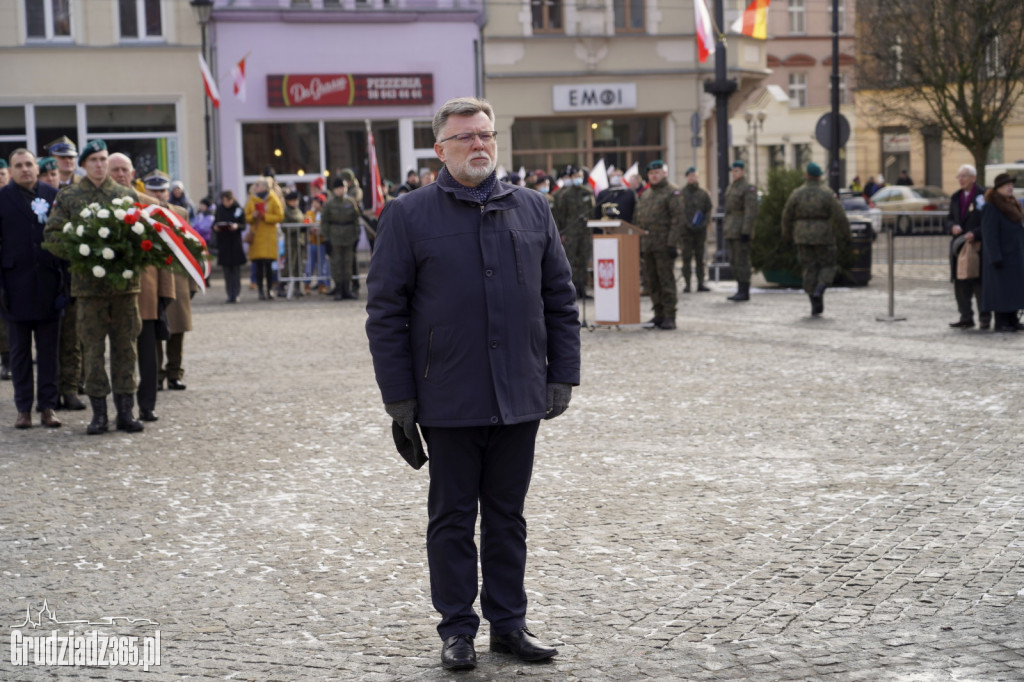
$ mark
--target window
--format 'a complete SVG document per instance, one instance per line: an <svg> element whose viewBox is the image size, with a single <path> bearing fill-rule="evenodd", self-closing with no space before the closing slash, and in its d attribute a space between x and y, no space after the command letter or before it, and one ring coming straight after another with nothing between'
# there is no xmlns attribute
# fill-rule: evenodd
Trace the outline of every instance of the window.
<svg viewBox="0 0 1024 682"><path fill-rule="evenodd" d="M530 0L532 16L532 25L534 32L563 32L562 10L562 0Z"/></svg>
<svg viewBox="0 0 1024 682"><path fill-rule="evenodd" d="M13 150L22 147L27 147L25 117L25 106L0 107L0 158L7 159Z"/></svg>
<svg viewBox="0 0 1024 682"><path fill-rule="evenodd" d="M798 143L793 145L795 165L795 168L804 169L808 163L813 160L811 144L802 144Z"/></svg>
<svg viewBox="0 0 1024 682"><path fill-rule="evenodd" d="M789 29L789 33L795 35L802 35L806 33L805 20L805 0L788 0Z"/></svg>
<svg viewBox="0 0 1024 682"><path fill-rule="evenodd" d="M67 39L71 38L70 15L69 8L70 0L25 0L27 35L28 39Z"/></svg>
<svg viewBox="0 0 1024 682"><path fill-rule="evenodd" d="M644 9L643 11L644 0L613 0L613 7L615 26L616 32L638 32L644 30Z"/></svg>
<svg viewBox="0 0 1024 682"><path fill-rule="evenodd" d="M316 173L322 169L319 151L319 126L317 122L298 122L294 123L256 123L242 124L243 173L248 176L261 175L267 166L273 167L276 175L290 175L311 172Z"/></svg>
<svg viewBox="0 0 1024 682"><path fill-rule="evenodd" d="M845 0L838 0L838 34L844 34L846 30L845 25ZM832 3L828 2L829 21L828 28L828 32L831 32L832 28Z"/></svg>
<svg viewBox="0 0 1024 682"><path fill-rule="evenodd" d="M648 162L664 157L666 149L663 141L662 118L654 116L644 117L619 117L525 119L516 121L512 127L513 168L541 169L550 172L570 164L590 167L600 159L604 159L606 166L614 166L624 170L637 162L642 171Z"/></svg>
<svg viewBox="0 0 1024 682"><path fill-rule="evenodd" d="M121 39L137 39L142 40L162 37L162 15L161 0L119 0L119 13L120 33Z"/></svg>
<svg viewBox="0 0 1024 682"><path fill-rule="evenodd" d="M789 73L789 90L790 106L796 108L807 107L807 73Z"/></svg>
<svg viewBox="0 0 1024 682"><path fill-rule="evenodd" d="M137 177L143 177L152 171L158 169L175 178L180 177L180 148L177 134L176 109L175 104L134 104L94 105L85 105L86 116L87 140L98 138L104 139L111 153L118 152L126 154L131 158Z"/></svg>

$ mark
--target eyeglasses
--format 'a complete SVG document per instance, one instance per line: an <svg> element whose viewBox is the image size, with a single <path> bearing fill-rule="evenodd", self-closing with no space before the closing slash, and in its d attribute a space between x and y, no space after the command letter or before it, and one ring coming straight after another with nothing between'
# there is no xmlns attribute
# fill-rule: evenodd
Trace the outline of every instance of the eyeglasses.
<svg viewBox="0 0 1024 682"><path fill-rule="evenodd" d="M486 144L495 140L498 133L495 131L486 131L475 133L463 133L455 135L439 140L437 144L440 144L454 139L463 144L471 144L474 138L479 138L482 143Z"/></svg>

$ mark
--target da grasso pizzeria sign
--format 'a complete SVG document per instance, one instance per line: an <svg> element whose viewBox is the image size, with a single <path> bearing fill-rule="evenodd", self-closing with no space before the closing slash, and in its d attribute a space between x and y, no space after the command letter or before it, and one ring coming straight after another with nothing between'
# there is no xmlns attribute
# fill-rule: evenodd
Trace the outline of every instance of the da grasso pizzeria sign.
<svg viewBox="0 0 1024 682"><path fill-rule="evenodd" d="M433 103L433 74L286 74L267 76L268 107L329 107L410 105Z"/></svg>

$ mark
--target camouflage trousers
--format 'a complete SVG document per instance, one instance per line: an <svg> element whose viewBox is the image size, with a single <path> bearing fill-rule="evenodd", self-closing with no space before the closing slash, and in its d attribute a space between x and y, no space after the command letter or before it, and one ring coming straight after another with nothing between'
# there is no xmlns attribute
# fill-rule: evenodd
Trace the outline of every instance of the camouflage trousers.
<svg viewBox="0 0 1024 682"><path fill-rule="evenodd" d="M91 397L101 398L109 394L112 387L114 394L134 394L137 387L135 373L137 362L137 341L142 325L137 303L138 295L133 293L109 296L79 297L76 302L78 334L82 344L86 373L85 392ZM108 336L110 343L110 377L106 372L105 353Z"/></svg>
<svg viewBox="0 0 1024 682"><path fill-rule="evenodd" d="M837 272L837 246L833 244L797 244L797 251L798 260L803 270L803 288L808 294L812 294L817 286L821 285L826 287L831 285Z"/></svg>
<svg viewBox="0 0 1024 682"><path fill-rule="evenodd" d="M749 241L744 243L738 238L734 239L730 238L727 242L728 260L732 274L737 283L749 283L751 279L751 246Z"/></svg>
<svg viewBox="0 0 1024 682"><path fill-rule="evenodd" d="M77 300L72 300L66 308L61 327L59 346L59 394L76 394L83 377L83 359L82 350L77 330Z"/></svg>
<svg viewBox="0 0 1024 682"><path fill-rule="evenodd" d="M682 272L685 282L689 284L692 272L691 267L691 260L694 264L698 283L703 283L705 279L705 252L706 230L696 231L688 228L683 230L682 239Z"/></svg>
<svg viewBox="0 0 1024 682"><path fill-rule="evenodd" d="M354 245L343 245L332 241L332 252L329 257L330 263L331 276L334 281L336 290L348 293L352 292L354 256L355 252Z"/></svg>
<svg viewBox="0 0 1024 682"><path fill-rule="evenodd" d="M572 280L578 296L587 291L588 273L588 266L590 265L592 248L592 237L584 230L568 230L564 236L564 248L572 269Z"/></svg>
<svg viewBox="0 0 1024 682"><path fill-rule="evenodd" d="M667 246L653 246L645 249L643 257L645 282L652 304L654 316L675 320L678 298L674 268L675 262L666 251Z"/></svg>

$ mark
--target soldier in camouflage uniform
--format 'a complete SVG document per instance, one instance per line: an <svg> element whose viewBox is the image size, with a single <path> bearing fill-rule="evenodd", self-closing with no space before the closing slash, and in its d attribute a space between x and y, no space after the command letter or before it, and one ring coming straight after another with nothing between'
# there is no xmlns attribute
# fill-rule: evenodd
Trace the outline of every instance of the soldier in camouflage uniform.
<svg viewBox="0 0 1024 682"><path fill-rule="evenodd" d="M667 180L667 167L663 161L657 160L647 165L649 188L641 194L634 216L635 224L648 232L642 238L642 247L646 285L653 307L654 317L651 321L658 329L671 330L676 328L675 320L678 297L676 288L674 266L678 254L676 245L679 243L686 218L686 209L681 190Z"/></svg>
<svg viewBox="0 0 1024 682"><path fill-rule="evenodd" d="M563 242L564 248L572 269L572 278L578 297L585 297L588 267L592 244L591 234L587 226L587 222L594 212L595 200L592 189L584 180L584 170L570 165L563 172L564 186L555 193L552 213Z"/></svg>
<svg viewBox="0 0 1024 682"><path fill-rule="evenodd" d="M331 180L332 196L321 211L321 226L326 252L330 258L331 274L335 284L333 295L334 300L356 299L352 286L354 252L356 243L359 238L359 219L360 211L355 199L347 194L349 180L340 175Z"/></svg>
<svg viewBox="0 0 1024 682"><path fill-rule="evenodd" d="M682 191L685 204L685 221L682 231L682 271L685 283L684 293L691 293L691 260L695 265L698 292L706 292L710 290L704 285L705 273L705 245L708 224L712 214L712 202L709 194L699 186L699 175L695 167L689 167L686 172L686 184Z"/></svg>
<svg viewBox="0 0 1024 682"><path fill-rule="evenodd" d="M724 236L726 240L729 264L738 286L737 293L727 299L734 301L748 301L751 275L750 255L755 221L758 209L758 204L756 187L748 183L745 177L745 163L741 160L736 160L731 167L732 182L727 189L724 198Z"/></svg>
<svg viewBox="0 0 1024 682"><path fill-rule="evenodd" d="M104 433L108 428L106 396L113 390L117 417L116 428L129 432L143 431L143 425L132 415L136 388L135 368L137 363L136 341L142 326L137 301L140 286L138 272L123 291L102 279L72 272L71 281L71 296L76 299L78 334L82 344L86 370L86 387L94 417L86 429L89 434ZM57 197L46 227L46 233L60 232L66 222L74 221L84 207L91 203L109 204L112 199L127 196L138 202L138 194L132 189L118 184L109 176L107 147L103 140L93 140L83 148L78 160L88 173L82 180L61 190ZM111 351L109 378L105 366L106 342L109 336Z"/></svg>
<svg viewBox="0 0 1024 682"><path fill-rule="evenodd" d="M796 243L799 262L803 269L803 286L810 298L813 317L823 313L823 292L833 282L837 269L837 232L845 241L850 239L850 226L843 207L830 189L821 184L823 172L819 165L812 162L806 166L806 183L791 194L784 207L781 221L782 239Z"/></svg>

